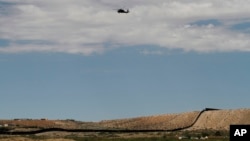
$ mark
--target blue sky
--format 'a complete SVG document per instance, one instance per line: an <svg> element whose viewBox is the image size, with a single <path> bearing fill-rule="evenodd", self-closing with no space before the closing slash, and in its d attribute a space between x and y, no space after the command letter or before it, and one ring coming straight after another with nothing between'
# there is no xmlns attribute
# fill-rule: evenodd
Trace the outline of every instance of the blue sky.
<svg viewBox="0 0 250 141"><path fill-rule="evenodd" d="M250 48L249 43L250 35L249 8L250 2L243 0L236 1L232 0L222 1L211 0L198 2L191 0L187 2L166 0L148 1L135 0L137 1L88 0L84 1L70 0L53 1L45 0L38 1L26 0L0 0L0 77L0 97L0 118L37 118L64 119L71 118L86 121L94 121L169 113L174 113L198 110L208 107L228 109L249 108L250 73ZM118 14L114 11L117 7L129 7L132 13L126 15Z"/></svg>

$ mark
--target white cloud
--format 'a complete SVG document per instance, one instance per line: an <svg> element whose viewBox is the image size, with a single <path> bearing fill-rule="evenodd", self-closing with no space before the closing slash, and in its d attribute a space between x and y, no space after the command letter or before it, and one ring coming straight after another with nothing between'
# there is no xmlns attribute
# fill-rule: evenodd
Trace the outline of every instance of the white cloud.
<svg viewBox="0 0 250 141"><path fill-rule="evenodd" d="M193 0L157 0L153 1L149 0L83 0L36 0L0 0L0 6L4 2L8 4L4 11L0 9L0 39L10 40L10 45L0 48L0 52L10 53L19 52L54 52L79 53L87 55L94 53L102 53L113 48L118 48L122 46L132 46L148 44L171 49L181 49L185 51L207 52L222 51L250 51L249 43L250 35L244 32L232 31L229 27L234 23L239 23L250 18L250 12L249 8L250 4L250 0L201 0L197 1ZM209 19L218 19L222 24L218 26L211 24L204 26L193 26L189 24L201 20L206 20ZM113 10L121 7L130 8L131 13L127 14L118 14ZM32 42L19 44L20 41L30 41ZM33 40L44 42L44 44L33 42ZM106 42L112 46L105 46Z"/></svg>

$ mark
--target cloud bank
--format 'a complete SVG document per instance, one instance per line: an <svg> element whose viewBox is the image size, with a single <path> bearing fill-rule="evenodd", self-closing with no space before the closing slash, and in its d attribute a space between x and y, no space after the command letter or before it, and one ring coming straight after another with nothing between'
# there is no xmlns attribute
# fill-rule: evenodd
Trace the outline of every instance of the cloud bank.
<svg viewBox="0 0 250 141"><path fill-rule="evenodd" d="M88 55L97 53L97 54L122 47L135 47L138 45L151 45L162 48L171 49L180 49L184 51L208 52L250 51L250 24L244 24L244 30L240 30L234 29L235 25L239 25L243 23L250 23L250 12L249 8L250 4L249 0L185 0L125 0L52 0L0 0L0 52L5 53L34 52L54 52L73 53ZM129 8L132 13L126 14L118 14L114 9L118 8ZM6 42L2 45L1 46L1 42Z"/></svg>

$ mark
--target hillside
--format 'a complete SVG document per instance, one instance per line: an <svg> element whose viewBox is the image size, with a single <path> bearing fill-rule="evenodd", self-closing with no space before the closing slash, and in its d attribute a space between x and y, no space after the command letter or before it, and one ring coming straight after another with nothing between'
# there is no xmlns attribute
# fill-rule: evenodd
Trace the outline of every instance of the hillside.
<svg viewBox="0 0 250 141"><path fill-rule="evenodd" d="M250 109L221 110L211 109L205 109L201 111L186 112L182 113L168 114L155 115L151 116L140 117L120 119L109 120L105 120L98 122L86 122L70 120L48 120L30 119L0 120L0 126L3 127L7 126L10 132L21 131L33 131L41 129L57 128L64 129L84 129L99 130L98 132L105 130L117 130L115 129L124 130L164 130L168 131L187 130L214 129L212 130L229 130L230 124L250 124Z"/></svg>
<svg viewBox="0 0 250 141"><path fill-rule="evenodd" d="M123 129L140 130L170 130L178 128L180 128L188 126L193 123L200 112L199 111L195 111L193 112L189 112L173 114L166 114L150 116L140 117L124 119L111 120L103 121L99 122L100 125L107 128Z"/></svg>
<svg viewBox="0 0 250 141"><path fill-rule="evenodd" d="M197 111L191 112L172 114L165 114L145 117L141 117L125 119L111 120L105 121L101 121L100 124L101 125L108 128L112 128L133 129L140 129L145 130L149 129L164 130L171 130L179 128L187 127L191 125L192 125L188 130L210 129L217 130L229 130L230 123L231 124L250 124L250 109L238 109L234 110L207 110L209 111L204 110L201 113L199 117L198 116L200 112Z"/></svg>
<svg viewBox="0 0 250 141"><path fill-rule="evenodd" d="M202 114L201 115L197 121L189 130L201 129L205 129L224 130L229 130L229 125L232 124L250 124L250 109L239 109L235 110L223 110L211 111L207 111Z"/></svg>

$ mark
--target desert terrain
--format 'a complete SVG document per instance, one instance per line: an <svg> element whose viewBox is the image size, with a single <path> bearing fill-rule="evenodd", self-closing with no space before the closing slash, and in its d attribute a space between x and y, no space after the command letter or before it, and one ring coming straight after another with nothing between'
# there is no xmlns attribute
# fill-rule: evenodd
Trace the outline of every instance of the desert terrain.
<svg viewBox="0 0 250 141"><path fill-rule="evenodd" d="M76 121L72 119L64 120L35 119L16 119L0 120L0 127L1 131L0 140L6 141L13 140L26 141L33 140L32 138L28 138L21 136L14 137L14 136L9 134L17 132L27 132L40 130L47 129L58 129L81 130L90 129L92 133L84 132L76 132L72 133L66 132L54 131L44 132L32 135L33 136L47 136L50 138L39 138L36 140L43 140L48 141L52 140L59 141L71 141L71 138L63 138L71 136L86 137L96 137L100 136L111 137L126 137L126 138L134 136L141 137L146 136L151 137L155 135L166 135L175 133L180 135L180 132L212 131L217 132L219 131L228 132L230 124L250 124L250 109L244 108L246 109L228 109L222 110L212 109L205 109L201 111L194 111L181 113L165 114L156 115L130 118L107 120L103 120L98 122L90 122ZM154 132L155 131L160 133L141 134L141 132L150 131ZM107 134L107 132L110 133L119 129L122 132L115 134ZM136 135L128 131L139 131ZM124 130L129 132L127 133L122 133Z"/></svg>
<svg viewBox="0 0 250 141"><path fill-rule="evenodd" d="M204 111L204 112L200 114L201 111L186 112L184 113L168 114L156 115L152 116L140 117L125 119L110 120L104 121L99 122L99 125L109 128L113 128L134 129L158 129L169 130L178 128L189 127L187 130L201 130L205 129L218 130L229 130L229 126L232 124L250 124L250 109L230 109L228 110L212 110ZM193 125L190 127L188 126ZM196 117L199 116L198 118Z"/></svg>

